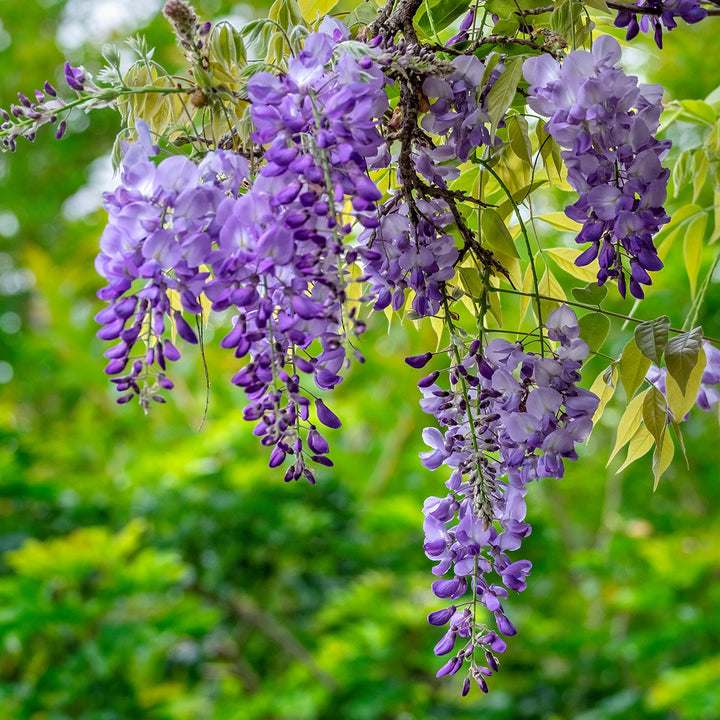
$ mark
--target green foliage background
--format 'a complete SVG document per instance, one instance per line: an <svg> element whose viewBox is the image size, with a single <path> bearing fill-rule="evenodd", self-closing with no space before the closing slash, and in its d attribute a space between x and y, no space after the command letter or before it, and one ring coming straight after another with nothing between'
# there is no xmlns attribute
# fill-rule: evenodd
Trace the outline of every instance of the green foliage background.
<svg viewBox="0 0 720 720"><path fill-rule="evenodd" d="M415 374L401 359L436 342L432 334L375 321L363 344L369 361L353 370L335 401L345 427L333 438L335 466L315 487L286 484L271 470L241 416L242 395L227 383L234 370L231 356L207 343L212 386L208 420L198 431L206 397L199 356L189 351L176 370L172 403L143 418L139 407L117 407L102 370L102 348L92 316L100 309L93 261L104 220L102 210L70 222L62 214L63 201L88 182L87 165L109 149L118 124L116 114L103 110L87 129L56 143L48 132L13 156L0 156L0 377L0 669L0 720L413 720L434 719L717 720L720 716L720 502L717 486L719 456L717 419L696 413L684 430L691 469L676 461L654 495L648 457L617 475L620 458L604 469L622 407L611 406L578 462L561 481L547 481L530 489L529 515L535 529L525 546L535 568L527 591L509 602L519 630L488 696L459 697L459 682L434 680L437 633L424 622L432 608L430 564L422 553L421 508L424 497L442 492L443 475L422 470L417 459L425 420L416 405ZM61 75L62 54L54 40L65 2L0 0L0 106ZM715 21L667 34L663 55L642 44L647 74L665 84L669 97L702 98L717 84ZM688 289L678 245L639 313L648 319L666 313L679 325L687 308ZM143 29L161 61L171 66L181 60L159 16ZM234 13L248 18L267 9L208 0L195 5L207 18ZM701 319L707 335L720 337L720 286L713 286ZM94 67L99 50L89 44L71 52L68 59ZM617 326L612 337L618 353L630 334ZM689 203L691 187L679 195Z"/></svg>

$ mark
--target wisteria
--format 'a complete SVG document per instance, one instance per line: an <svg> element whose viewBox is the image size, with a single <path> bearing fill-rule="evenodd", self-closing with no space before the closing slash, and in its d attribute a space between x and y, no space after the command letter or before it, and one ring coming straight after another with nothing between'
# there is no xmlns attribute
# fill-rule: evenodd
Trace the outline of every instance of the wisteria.
<svg viewBox="0 0 720 720"><path fill-rule="evenodd" d="M272 447L269 464L275 468L289 456L296 458L286 472L286 480L304 478L315 482L306 460L330 466L327 443L310 419L309 407L314 404L319 423L336 429L341 423L320 398L304 387L300 374L310 376L319 390L329 391L342 381L348 346L365 327L346 306L346 265L354 260L345 241L352 219L367 227L378 226L374 204L382 196L366 172L380 152L382 139L376 126L387 105L384 76L367 56L359 60L342 51L332 69L327 69L337 42L321 31L307 38L303 49L282 78L265 73L255 74L249 85L256 142L269 144L260 173L246 192L239 190L249 171L245 158L222 151L210 152L198 166L184 156L166 158L156 166L147 159L156 153L146 127L139 125L140 141L126 149L121 187L106 199L110 220L102 241L98 269L111 283L100 295L114 303L97 316L105 325L99 337L120 342L105 354L111 359L106 371L113 376L125 370L137 339L146 345L145 357L133 360L130 374L115 379L123 403L138 393L145 408L150 400L163 401L157 390L173 386L165 374L167 360L178 360L179 353L167 334L169 318L183 341L197 343L197 335L182 313L201 316L203 296L215 312L234 310L233 328L220 345L249 360L231 380L246 391L249 402L244 411L264 445ZM136 279L147 280L141 289L132 288ZM180 307L172 306L171 293L180 299Z"/></svg>
<svg viewBox="0 0 720 720"><path fill-rule="evenodd" d="M627 28L626 33L626 39L631 40L637 36L640 31L645 32L652 30L657 47L662 49L662 38L663 28L670 31L677 26L676 17L680 18L689 24L697 23L707 17L707 10L703 8L697 0L641 0L619 11L614 22L615 26ZM635 6L640 12L632 10ZM653 15L643 11L652 11Z"/></svg>
<svg viewBox="0 0 720 720"><path fill-rule="evenodd" d="M468 675L487 693L486 678L499 668L496 653L502 653L507 643L499 636L513 636L518 632L507 616L502 603L510 591L524 591L531 564L528 560L510 558L508 552L518 550L532 529L526 521L527 484L543 478L564 476L564 461L577 459L575 447L588 437L599 398L578 386L579 370L590 349L580 337L576 315L565 305L551 312L546 324L547 338L559 343L557 351L541 355L528 351L523 344L495 338L484 347L476 340L461 355L458 351L449 370L449 386L446 390L437 384L437 372L420 382L423 409L434 416L442 431L430 426L422 434L430 450L421 454L423 465L432 471L443 466L451 470L446 497L431 497L424 503L425 552L435 562L433 592L438 598L454 601L450 607L431 613L427 620L434 625L448 625L448 630L435 647L435 655L443 656L455 651L454 657L441 667L437 675L454 674L469 662ZM483 615L494 616L490 624ZM469 679L462 689L467 694ZM470 592L470 600L461 601Z"/></svg>
<svg viewBox="0 0 720 720"><path fill-rule="evenodd" d="M641 285L651 284L649 273L663 267L652 238L669 219L663 207L670 172L662 164L671 142L655 138L662 108L662 86L639 84L636 77L626 75L617 64L621 56L620 45L610 36L602 36L595 41L591 52L580 50L569 53L561 65L547 54L527 59L523 73L530 84L528 102L533 109L549 119L544 128L566 150L561 154L568 170L568 181L581 196L577 202L566 208L566 215L585 225L575 240L579 243L592 243L577 259L577 265L585 265L597 259L600 266L599 285L615 277L621 295L625 296L627 282L631 294L637 298L645 297Z"/></svg>
<svg viewBox="0 0 720 720"><path fill-rule="evenodd" d="M22 137L31 142L35 140L39 128L46 124L57 125L56 138L61 139L67 130L67 119L59 117L68 109L68 104L58 93L52 83L45 81L42 90L35 90L31 99L22 93L18 93L19 104L12 104L9 111L0 107L0 136L3 148L12 151L16 150L18 137ZM67 61L64 68L65 79L70 89L77 91L83 91L88 80L81 68L74 67ZM90 82L91 89L97 90L96 86Z"/></svg>
<svg viewBox="0 0 720 720"><path fill-rule="evenodd" d="M413 310L421 317L436 315L442 301L441 283L452 280L460 253L450 228L457 222L457 217L443 198L429 196L414 174L418 173L432 186L443 189L461 174L457 163L467 161L470 155L484 146L496 146L500 144L499 138L491 136L486 96L505 69L501 62L486 75L486 67L476 56L455 58L446 77L431 75L424 80L421 91L433 101L418 128L413 128L415 142L408 152L408 160L413 166L413 182L419 185L421 198L407 197L408 187L395 192L379 209L379 226L365 229L358 237L367 277L371 282L375 310L382 310L389 306L396 311L401 309L406 299L406 289L411 291Z"/></svg>
<svg viewBox="0 0 720 720"><path fill-rule="evenodd" d="M700 330L672 329L669 317L647 322L601 307L604 294L567 260L566 248L550 248L536 226L537 206L530 199L559 173L558 147L570 186L580 195L564 212L580 225L578 267L598 261L597 286L616 280L620 294L642 299L653 273L664 267L653 240L670 218L665 210L671 142L658 137L664 91L622 71L620 44L605 34L588 41L589 49L576 49L576 32L560 33L561 18L547 7L515 8L504 18L479 12L477 4L452 9L439 27L425 2L431 40L417 29L418 0L396 0L374 14L301 18L295 3L278 0L270 18L237 31L203 22L184 0L168 0L163 9L189 67L184 77L163 70L138 38L131 45L141 59L123 78L119 52L95 79L82 67L64 65L67 100L50 83L0 113L2 148L15 151L17 137L33 140L40 125L55 124L61 138L69 112L111 106L121 110L125 124L118 144L119 186L104 196L108 217L95 267L108 284L97 293L107 304L96 316L117 403L137 402L144 411L167 400L183 345L203 345L208 320L223 328L219 345L234 357L231 381L244 395L243 417L252 424L268 464L290 481L316 483L318 466L331 467L329 432L343 426L330 394L342 383L353 361L363 363L362 337L375 310L433 327L437 346L405 359L408 366L430 371L419 383L422 409L436 421L421 434L429 449L419 454L425 470L449 472L444 489L424 502L425 554L434 562L432 592L443 604L427 616L430 625L446 628L434 651L445 660L436 676L464 674L462 696L475 684L485 693L511 637L520 630L509 617L511 596L526 589L532 563L518 552L531 531L526 504L532 481L562 477L617 386L623 385L629 405L645 385L667 395L666 375L681 383L701 356L705 362L696 404L707 411L720 400L720 352L706 340L700 355ZM708 15L696 0L645 0L620 11L615 24L626 27L628 39L652 27L658 44L677 16L692 24ZM616 361L597 336L611 318L636 323L639 330ZM589 391L582 386L581 370L591 348L607 365ZM695 260L690 328L716 266L701 285ZM652 439L661 449L666 410L661 408ZM573 287L554 277L550 257L573 278ZM533 133L527 107L546 120L543 130ZM266 56L248 63L243 37ZM661 361L670 333L678 336L666 368ZM515 28L521 15L521 32L502 36L503 22Z"/></svg>
<svg viewBox="0 0 720 720"><path fill-rule="evenodd" d="M96 269L109 283L98 295L112 303L95 317L104 326L97 334L102 340L119 341L104 354L110 360L105 371L110 375L121 375L113 380L121 394L118 402L125 403L137 395L146 410L151 400L164 402L159 389L170 389L173 385L166 375L167 361L177 361L181 355L169 336L171 324L183 340L196 345L199 339L184 317L183 311L195 315L203 313L200 302L209 273L202 269L211 259L212 245L218 238L221 228L214 220L220 204L229 195L235 197L241 181L247 176L248 166L244 158L220 150L208 154L199 166L183 156L166 157L156 166L150 159L159 153L146 125L137 121L138 142L126 144L120 187L104 197L109 221L101 239L101 251L96 260ZM145 348L140 354L132 354L138 342ZM122 374L129 364L132 370L126 375Z"/></svg>

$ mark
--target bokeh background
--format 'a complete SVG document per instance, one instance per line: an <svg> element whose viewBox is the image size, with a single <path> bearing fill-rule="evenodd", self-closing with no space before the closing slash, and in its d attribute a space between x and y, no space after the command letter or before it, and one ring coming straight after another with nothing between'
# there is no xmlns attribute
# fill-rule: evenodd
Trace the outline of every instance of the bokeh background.
<svg viewBox="0 0 720 720"><path fill-rule="evenodd" d="M199 431L206 396L200 358L190 350L176 368L172 401L145 418L138 406L117 406L106 378L93 316L100 308L93 262L104 220L98 193L112 182L108 155L119 118L110 110L73 118L67 138L57 143L49 130L0 162L0 720L499 720L717 720L720 716L720 449L717 416L696 412L684 428L690 467L677 460L653 494L649 457L616 475L621 457L605 466L622 406L622 391L567 476L531 487L528 512L534 528L524 547L535 568L527 591L507 602L518 629L489 696L459 697L459 679L435 680L437 631L426 625L425 614L436 607L429 590L431 565L422 552L421 507L426 495L442 493L443 475L424 471L417 460L425 419L417 406L416 375L401 359L435 343L431 333L376 318L362 344L369 362L352 370L334 400L345 427L333 437L335 468L322 473L318 485L283 484L241 419L242 394L227 382L234 371L231 355L215 348L223 330L210 328L207 348L212 383L209 416ZM157 0L0 0L0 105L7 107L20 89L28 95L47 79L61 84L63 59L97 69L100 44L141 30L167 67L181 67ZM666 33L664 54L641 42L629 58L634 68L667 86L667 97L704 98L719 82L716 20ZM648 319L667 312L677 326L688 309L688 289L678 245L639 314ZM229 17L241 25L268 7L198 0L195 8L207 18ZM720 285L712 285L701 318L707 334L720 338ZM630 332L615 325L607 352L618 353ZM678 128L677 137L693 140L693 128ZM713 202L710 187L701 192L700 205Z"/></svg>

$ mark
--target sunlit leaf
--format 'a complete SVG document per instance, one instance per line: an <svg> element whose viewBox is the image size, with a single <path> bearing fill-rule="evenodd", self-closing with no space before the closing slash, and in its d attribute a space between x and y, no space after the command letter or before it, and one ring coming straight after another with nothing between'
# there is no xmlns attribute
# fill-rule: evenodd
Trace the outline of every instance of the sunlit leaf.
<svg viewBox="0 0 720 720"><path fill-rule="evenodd" d="M615 444L608 460L607 464L608 466L619 450L623 448L632 439L643 419L643 403L648 391L647 389L635 397L629 403L618 424L616 439Z"/></svg>
<svg viewBox="0 0 720 720"><path fill-rule="evenodd" d="M518 84L522 77L522 67L524 58L520 57L507 59L505 69L492 87L487 97L488 116L491 122L491 134L494 135L498 124L505 114L515 96Z"/></svg>
<svg viewBox="0 0 720 720"><path fill-rule="evenodd" d="M571 219L563 212L548 212L541 215L536 218L549 224L553 227L559 230L564 230L578 233L582 228L581 224Z"/></svg>
<svg viewBox="0 0 720 720"><path fill-rule="evenodd" d="M701 265L705 231L708 216L704 213L694 219L690 224L684 237L683 246L683 253L685 266L690 284L691 294L694 298L696 288L698 275Z"/></svg>
<svg viewBox="0 0 720 720"><path fill-rule="evenodd" d="M549 269L546 269L539 282L539 294L557 299L557 301L552 300L541 299L540 303L543 321L546 320L550 313L559 306L560 303L566 299L566 296L563 288L554 275Z"/></svg>
<svg viewBox="0 0 720 720"><path fill-rule="evenodd" d="M528 122L523 116L513 115L507 119L508 133L511 147L514 153L528 166L532 166L532 149L528 134Z"/></svg>
<svg viewBox="0 0 720 720"><path fill-rule="evenodd" d="M615 363L599 373L593 382L590 389L600 400L598 407L595 412L592 419L593 425L597 423L601 417L607 404L614 394L617 384L617 368Z"/></svg>
<svg viewBox="0 0 720 720"><path fill-rule="evenodd" d="M618 468L617 473L619 473L631 464L646 454L655 444L655 440L652 435L647 429L643 423L638 428L628 444L627 455L622 465Z"/></svg>
<svg viewBox="0 0 720 720"><path fill-rule="evenodd" d="M576 278L582 281L587 282L597 281L597 275L599 268L597 261L594 261L588 265L584 266L577 266L574 261L580 253L579 251L571 248L556 247L548 249L545 251L557 265L561 269Z"/></svg>
<svg viewBox="0 0 720 720"><path fill-rule="evenodd" d="M639 349L635 339L633 338L628 342L623 350L619 363L620 378L628 399L632 398L635 392L643 381L650 366L651 362Z"/></svg>
<svg viewBox="0 0 720 720"><path fill-rule="evenodd" d="M512 238L505 223L494 208L486 208L483 212L481 218L481 238L483 243L487 243L491 249L495 248L506 255L518 258L519 254Z"/></svg>
<svg viewBox="0 0 720 720"><path fill-rule="evenodd" d="M670 465L674 454L674 444L671 436L666 427L661 444L656 444L656 447L653 458L653 468L654 480L653 491L656 491L661 477Z"/></svg>
<svg viewBox="0 0 720 720"><path fill-rule="evenodd" d="M330 12L333 8L337 4L338 0L298 0L298 3L303 16L308 22L314 22L318 16L324 16Z"/></svg>
<svg viewBox="0 0 720 720"><path fill-rule="evenodd" d="M697 118L710 125L714 123L716 118L716 114L713 108L708 104L700 100L688 99L681 101L681 104L686 113Z"/></svg>
<svg viewBox="0 0 720 720"><path fill-rule="evenodd" d="M697 356L697 360L689 375L685 389L681 390L680 386L673 376L668 373L666 380L666 390L670 409L676 421L682 421L685 416L691 409L695 405L706 364L706 357L702 346Z"/></svg>
<svg viewBox="0 0 720 720"><path fill-rule="evenodd" d="M652 386L644 393L642 412L642 418L647 429L653 436L658 447L661 448L668 421L668 410L666 398L656 387Z"/></svg>
<svg viewBox="0 0 720 720"><path fill-rule="evenodd" d="M682 333L670 339L665 350L666 365L670 376L674 378L683 393L684 393L691 373L697 362L702 346L702 328L698 327L688 332Z"/></svg>

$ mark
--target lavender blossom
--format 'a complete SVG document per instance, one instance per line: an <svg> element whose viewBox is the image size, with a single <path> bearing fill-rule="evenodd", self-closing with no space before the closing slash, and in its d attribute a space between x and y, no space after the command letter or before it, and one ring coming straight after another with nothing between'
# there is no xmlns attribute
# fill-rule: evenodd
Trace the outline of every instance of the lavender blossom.
<svg viewBox="0 0 720 720"><path fill-rule="evenodd" d="M617 278L620 294L625 296L626 282L634 298L645 297L641 285L651 285L650 272L663 268L652 238L669 219L664 209L669 171L660 164L669 151L670 142L655 139L662 107L662 86L638 84L636 76L627 76L617 65L621 48L612 37L602 36L594 42L592 52L579 50L570 53L561 65L549 55L530 58L524 64L524 74L530 84L528 102L535 111L548 118L545 129L566 150L561 154L568 169L568 181L580 195L579 201L564 210L569 217L584 225L575 242L591 244L575 262L584 266L597 258L599 262L598 284L603 285L609 278Z"/></svg>
<svg viewBox="0 0 720 720"><path fill-rule="evenodd" d="M507 649L504 637L518 633L502 606L510 591L524 591L532 563L508 557L532 531L525 521L527 484L545 477L563 477L565 460L576 460L575 445L585 440L592 428L592 417L599 400L594 394L577 387L580 365L589 353L587 344L579 338L578 318L564 305L549 315L546 325L548 339L560 343L556 352L542 357L526 351L522 344L496 339L482 349L477 341L450 367L448 391L435 384L423 387L422 409L434 416L442 429L426 428L422 437L431 450L420 454L424 467L433 470L443 465L451 470L446 497L429 497L424 506L425 553L436 565L431 572L440 579L432 583L435 596L453 601L450 608L437 610L427 618L431 625L450 625L435 649L436 655L455 654L438 672L438 676L455 673L468 661L468 675L487 693L486 678L498 669L497 657ZM494 629L474 613L478 602L494 617ZM476 600L458 603L470 591Z"/></svg>
<svg viewBox="0 0 720 720"><path fill-rule="evenodd" d="M690 25L696 23L707 17L707 12L697 0L641 0L630 5L626 8L619 11L614 22L615 27L627 27L626 40L631 40L637 36L640 31L645 32L652 30L657 47L662 49L662 39L663 27L668 31L678 26L674 18L679 17ZM658 15L643 13L633 12L634 7L656 11Z"/></svg>
<svg viewBox="0 0 720 720"><path fill-rule="evenodd" d="M193 344L199 341L182 312L197 316L202 313L200 298L204 292L209 273L201 268L211 260L212 247L220 228L213 222L222 200L236 196L240 182L248 175L245 159L220 151L210 153L199 166L182 156L168 157L156 165L150 160L158 151L144 122L137 120L138 142L125 144L120 188L104 195L109 221L101 239L101 251L96 260L96 269L109 283L97 295L112 303L95 317L103 326L97 336L104 340L119 341L104 354L110 360L105 373L120 376L112 380L123 394L117 402L126 402L136 395L146 410L151 400L163 401L159 391L173 386L166 376L167 362L179 359L179 352L168 336L171 323L181 339ZM178 298L180 307L172 303L171 294ZM139 353L134 350L139 342L145 348ZM122 374L129 363L130 374Z"/></svg>
<svg viewBox="0 0 720 720"><path fill-rule="evenodd" d="M66 104L57 94L56 89L47 81L43 89L34 91L34 102L21 93L18 93L19 105L14 104L10 106L10 112L0 107L0 150L14 152L16 148L16 142L19 137L23 137L30 142L34 141L38 130L41 126L56 123L58 119L58 114L65 110ZM64 119L58 127L56 134L58 140L64 135L66 126Z"/></svg>

